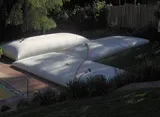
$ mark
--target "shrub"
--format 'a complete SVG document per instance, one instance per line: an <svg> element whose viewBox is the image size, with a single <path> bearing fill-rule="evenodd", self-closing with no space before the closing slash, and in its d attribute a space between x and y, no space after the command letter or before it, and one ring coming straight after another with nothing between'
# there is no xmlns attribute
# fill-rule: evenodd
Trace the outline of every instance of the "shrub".
<svg viewBox="0 0 160 117"><path fill-rule="evenodd" d="M130 73L126 72L123 73L118 75L113 79L110 81L110 85L114 86L116 88L113 89L116 89L128 84L132 83L147 82L152 81L156 81L160 80L160 66L155 60L151 59L146 59L146 60L132 68L131 72ZM113 84L114 81L114 85Z"/></svg>
<svg viewBox="0 0 160 117"><path fill-rule="evenodd" d="M88 78L87 80L87 84L89 95L90 96L95 96L106 95L104 94L108 93L109 87L110 89L109 80L107 81L103 75L96 75L98 76Z"/></svg>
<svg viewBox="0 0 160 117"><path fill-rule="evenodd" d="M136 66L133 70L133 72L137 74L138 76L136 80L136 82L142 82L155 81L160 80L160 66L156 61L147 59L148 60L146 60L142 63Z"/></svg>
<svg viewBox="0 0 160 117"><path fill-rule="evenodd" d="M124 73L119 74L112 79L110 81L111 89L110 90L114 91L114 90L126 85L132 83L136 82L135 79L137 79L137 75L135 74L134 74L127 72L122 72Z"/></svg>
<svg viewBox="0 0 160 117"><path fill-rule="evenodd" d="M87 96L88 92L87 87L87 83L83 81L78 79L79 80L74 81L70 80L72 81L69 81L68 85L67 83L68 87L68 92L72 99L73 98L80 98L81 97L82 98Z"/></svg>
<svg viewBox="0 0 160 117"><path fill-rule="evenodd" d="M47 90L43 92L39 92L35 94L32 100L32 102L39 102L41 106L42 105L47 105L52 104L57 102L57 99L58 95L56 91L51 89L47 89Z"/></svg>
<svg viewBox="0 0 160 117"><path fill-rule="evenodd" d="M18 109L28 107L30 103L28 99L21 99L17 105L17 107Z"/></svg>
<svg viewBox="0 0 160 117"><path fill-rule="evenodd" d="M132 69L130 73L128 72L124 72L120 74L118 74L113 78L107 78L108 80L102 75L97 75L93 77L89 77L84 79L86 80L79 79L74 81L72 80L68 83L67 84L68 87L67 88L62 90L62 89L58 92L54 90L50 89L47 90L43 92L39 92L35 94L31 102L32 103L27 102L26 100L21 100L19 104L19 107L25 107L31 104L31 106L33 106L32 104L36 102L38 102L39 105L46 105L53 104L59 102L61 102L72 99L79 99L89 97L99 96L106 95L111 92L125 85L132 83L142 82L153 81L159 80L160 76L160 66L153 60L149 60L147 59L142 63L138 65L137 65Z"/></svg>
<svg viewBox="0 0 160 117"><path fill-rule="evenodd" d="M67 21L72 22L74 26L75 24L76 26L79 30L91 30L99 28L105 28L106 24L107 11L108 13L106 6L106 2L104 1L95 1L89 4L85 4L83 7L78 5L75 5L73 10L71 9L66 10L63 12L66 12L61 14L64 14L60 16L60 18L62 22ZM61 13L58 13L58 17L59 15ZM63 16L67 16L67 18L66 18ZM58 22L60 21L57 18Z"/></svg>
<svg viewBox="0 0 160 117"><path fill-rule="evenodd" d="M136 37L147 39L151 41L149 42L154 42L159 41L160 35L158 32L156 26L157 28L157 24L156 23L154 24L148 24L150 25L143 27L145 28L135 30L132 32L132 36L135 37Z"/></svg>
<svg viewBox="0 0 160 117"><path fill-rule="evenodd" d="M67 84L68 86L68 90L71 95L72 98L76 98L77 99L87 97L94 96L98 96L106 94L108 91L108 86L109 86L107 82L106 84L106 80L105 77L101 75L97 75L97 76L86 78L86 80L80 80L80 79L75 81L71 81Z"/></svg>
<svg viewBox="0 0 160 117"><path fill-rule="evenodd" d="M5 112L10 110L11 108L9 106L5 105L4 104L1 108L0 112Z"/></svg>
<svg viewBox="0 0 160 117"><path fill-rule="evenodd" d="M69 85L68 83L69 90L74 98L80 98L94 96L98 96L107 94L123 86L127 85L131 83L135 83L144 82L155 81L160 80L160 66L157 62L152 59L146 59L146 60L132 68L133 69L129 71L131 72L124 72L120 74L118 74L113 78L107 78L110 80L106 81L105 77L101 75L93 77L88 78L87 77L85 81L80 80L74 81L70 81Z"/></svg>

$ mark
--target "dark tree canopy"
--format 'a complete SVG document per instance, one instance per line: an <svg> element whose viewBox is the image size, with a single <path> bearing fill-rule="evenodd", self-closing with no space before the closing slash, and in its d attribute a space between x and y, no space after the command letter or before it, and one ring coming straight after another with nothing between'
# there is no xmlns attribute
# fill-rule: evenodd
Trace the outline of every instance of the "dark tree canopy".
<svg viewBox="0 0 160 117"><path fill-rule="evenodd" d="M0 38L3 42L6 37L3 35L8 35L8 33L12 33L13 31L13 35L17 30L17 35L20 34L37 31L41 33L44 32L48 31L57 27L59 22L63 22L67 19L68 20L72 20L72 19L76 20L74 25L78 24L78 26L82 26L81 22L86 22L86 24L92 24L88 26L88 27L98 21L104 24L106 22L100 20L104 20L106 16L105 15L106 13L104 9L107 3L108 4L117 5L127 3L138 3L144 4L149 3L155 2L158 0L0 0ZM159 12L157 12L157 16L159 16ZM80 24L76 23L79 22Z"/></svg>
<svg viewBox="0 0 160 117"><path fill-rule="evenodd" d="M60 10L63 5L63 0L0 0L0 17L1 15L0 22L0 33L1 31L0 38L2 39L4 38L4 34L7 26L18 26L24 32L29 30L33 30L46 31L56 27L56 23L53 18L52 20L52 15L49 13L54 11L56 12Z"/></svg>
<svg viewBox="0 0 160 117"><path fill-rule="evenodd" d="M41 29L45 30L49 30L49 29L57 27L55 22L52 18L48 17L50 16L49 12L53 10L58 10L63 4L62 0L17 0L17 1L13 6L11 11L8 15L7 24L16 25L21 25L21 26L24 31L30 29L41 30Z"/></svg>

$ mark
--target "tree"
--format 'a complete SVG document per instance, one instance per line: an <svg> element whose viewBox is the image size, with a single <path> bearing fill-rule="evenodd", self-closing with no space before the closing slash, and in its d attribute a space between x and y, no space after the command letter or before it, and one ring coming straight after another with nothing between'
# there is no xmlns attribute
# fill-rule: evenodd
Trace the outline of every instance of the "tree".
<svg viewBox="0 0 160 117"><path fill-rule="evenodd" d="M63 1L61 0L16 0L16 1L13 6L11 11L8 15L8 17L6 23L6 24L15 25L19 25L22 29L23 31L32 30L43 30L43 32L52 28L54 28L56 27L56 23L55 22L50 16L50 12L60 10L61 6L63 5Z"/></svg>
<svg viewBox="0 0 160 117"><path fill-rule="evenodd" d="M1 41L4 41L4 35L7 31L5 30L9 28L8 27L12 26L20 28L23 32L35 30L43 31L44 32L51 29L56 27L56 23L53 18L52 20L51 12L56 12L60 10L63 4L63 0L0 0L0 37Z"/></svg>

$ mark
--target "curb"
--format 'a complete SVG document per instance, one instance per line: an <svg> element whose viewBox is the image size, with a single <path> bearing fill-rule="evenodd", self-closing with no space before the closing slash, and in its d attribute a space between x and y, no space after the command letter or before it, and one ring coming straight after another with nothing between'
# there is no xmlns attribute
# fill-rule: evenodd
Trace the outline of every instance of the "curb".
<svg viewBox="0 0 160 117"><path fill-rule="evenodd" d="M128 91L141 89L154 88L160 88L160 81L153 81L151 82L144 82L138 83L134 83L127 85L124 86L116 90L117 91Z"/></svg>

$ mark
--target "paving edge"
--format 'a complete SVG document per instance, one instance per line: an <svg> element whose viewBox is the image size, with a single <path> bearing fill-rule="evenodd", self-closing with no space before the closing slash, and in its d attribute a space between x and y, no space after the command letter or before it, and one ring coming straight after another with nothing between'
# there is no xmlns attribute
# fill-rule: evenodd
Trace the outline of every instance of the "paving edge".
<svg viewBox="0 0 160 117"><path fill-rule="evenodd" d="M125 91L136 90L141 89L154 88L160 88L160 81L154 81L150 82L144 82L138 83L134 83L127 85L124 86L116 90L117 91Z"/></svg>

